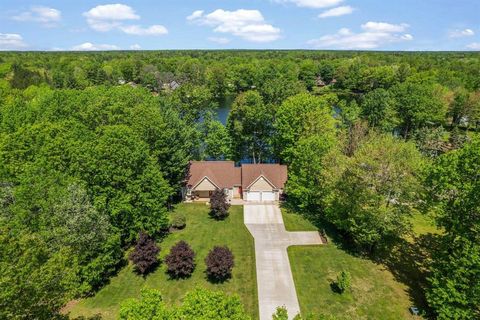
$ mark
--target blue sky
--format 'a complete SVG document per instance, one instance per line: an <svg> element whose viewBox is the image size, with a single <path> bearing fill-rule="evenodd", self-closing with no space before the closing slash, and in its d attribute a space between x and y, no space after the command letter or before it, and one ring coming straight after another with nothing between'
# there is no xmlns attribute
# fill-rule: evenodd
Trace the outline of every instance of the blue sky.
<svg viewBox="0 0 480 320"><path fill-rule="evenodd" d="M57 0L43 1L12 1L0 0L0 50L92 50L125 49L340 49L377 50L480 50L480 0L248 0L189 0L123 1L117 2Z"/></svg>

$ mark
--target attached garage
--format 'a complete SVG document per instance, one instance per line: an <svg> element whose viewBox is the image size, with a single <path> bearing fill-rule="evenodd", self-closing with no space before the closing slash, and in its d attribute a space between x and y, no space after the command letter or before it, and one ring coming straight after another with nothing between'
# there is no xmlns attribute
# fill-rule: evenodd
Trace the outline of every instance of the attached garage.
<svg viewBox="0 0 480 320"><path fill-rule="evenodd" d="M246 192L246 201L261 201L261 192L259 191L250 191Z"/></svg>
<svg viewBox="0 0 480 320"><path fill-rule="evenodd" d="M275 201L275 192L271 191L265 191L261 193L261 201Z"/></svg>
<svg viewBox="0 0 480 320"><path fill-rule="evenodd" d="M245 193L245 201L273 201L277 200L276 195L275 186L267 179L263 176L259 176L258 178L251 183Z"/></svg>
<svg viewBox="0 0 480 320"><path fill-rule="evenodd" d="M275 193L274 191L247 191L246 194L246 201L274 201L276 200Z"/></svg>

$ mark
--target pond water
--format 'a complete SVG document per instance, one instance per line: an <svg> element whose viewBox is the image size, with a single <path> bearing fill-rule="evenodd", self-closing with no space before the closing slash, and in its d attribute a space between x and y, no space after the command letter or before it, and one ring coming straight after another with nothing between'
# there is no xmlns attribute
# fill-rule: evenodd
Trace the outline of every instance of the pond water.
<svg viewBox="0 0 480 320"><path fill-rule="evenodd" d="M233 102L235 98L235 96L228 96L224 98L224 99L220 104L216 111L218 119L222 124L226 125L227 119Z"/></svg>

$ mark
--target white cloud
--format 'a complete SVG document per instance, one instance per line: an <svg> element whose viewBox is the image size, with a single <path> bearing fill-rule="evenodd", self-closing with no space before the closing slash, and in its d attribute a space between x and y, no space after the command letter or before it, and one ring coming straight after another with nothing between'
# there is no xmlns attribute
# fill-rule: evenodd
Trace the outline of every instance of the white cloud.
<svg viewBox="0 0 480 320"><path fill-rule="evenodd" d="M119 26L119 29L128 34L135 35L141 35L139 36L148 35L154 36L157 35L163 35L168 33L168 31L164 26L160 25L153 25L149 27L145 28L140 27L142 26L134 25L130 25L128 26Z"/></svg>
<svg viewBox="0 0 480 320"><path fill-rule="evenodd" d="M133 50L140 50L141 48L142 47L138 44L134 44L130 46L130 49Z"/></svg>
<svg viewBox="0 0 480 320"><path fill-rule="evenodd" d="M43 6L32 6L29 11L23 12L16 16L13 16L12 20L13 19L17 21L37 22L47 27L51 27L55 26L57 22L61 21L61 11L56 9Z"/></svg>
<svg viewBox="0 0 480 320"><path fill-rule="evenodd" d="M129 6L122 4L109 4L105 5L99 5L82 14L87 18L87 22L92 29L103 32L114 30L119 30L131 35L151 35L149 36L163 35L168 33L167 28L161 25L154 25L147 27L142 27L138 25L125 25L124 22L131 20L139 20L140 16L135 13L134 9Z"/></svg>
<svg viewBox="0 0 480 320"><path fill-rule="evenodd" d="M120 26L122 21L127 20L137 20L141 18L139 17L131 7L123 4L109 4L105 5L99 5L82 14L87 18L87 22L91 28L97 31L103 31L101 32L109 31Z"/></svg>
<svg viewBox="0 0 480 320"><path fill-rule="evenodd" d="M299 7L316 8L325 8L335 6L343 2L343 0L273 0L274 2L283 3L293 3Z"/></svg>
<svg viewBox="0 0 480 320"><path fill-rule="evenodd" d="M119 47L115 45L105 44L94 44L90 42L86 42L79 45L73 46L70 50L77 51L89 51L108 50L117 50L121 49Z"/></svg>
<svg viewBox="0 0 480 320"><path fill-rule="evenodd" d="M26 44L23 40L22 36L18 34L9 34L11 33L3 34L5 33L0 33L0 50L15 50L22 49L28 46Z"/></svg>
<svg viewBox="0 0 480 320"><path fill-rule="evenodd" d="M475 51L480 50L480 42L473 42L475 43L471 43L466 46L468 49L475 50Z"/></svg>
<svg viewBox="0 0 480 320"><path fill-rule="evenodd" d="M192 13L192 14L187 17L187 20L191 21L192 20L197 19L195 18L199 18L203 15L204 11L202 10L197 10Z"/></svg>
<svg viewBox="0 0 480 320"><path fill-rule="evenodd" d="M373 49L381 47L383 45L394 42L409 41L413 40L413 35L406 33L402 33L408 28L408 24L393 24L382 22L368 22L360 26L363 32L355 33L349 29L345 28L340 29L337 33L323 36L317 39L310 40L308 43L317 48L342 49Z"/></svg>
<svg viewBox="0 0 480 320"><path fill-rule="evenodd" d="M95 7L84 13L84 16L90 19L99 20L131 20L140 19L140 18L131 7L123 4L109 4L105 5L100 5Z"/></svg>
<svg viewBox="0 0 480 320"><path fill-rule="evenodd" d="M346 15L351 14L354 10L355 9L348 5L346 6L342 6L330 9L323 12L317 17L321 18L334 17Z"/></svg>
<svg viewBox="0 0 480 320"><path fill-rule="evenodd" d="M231 40L227 38L221 37L209 37L208 40L212 42L214 42L220 44L228 44Z"/></svg>
<svg viewBox="0 0 480 320"><path fill-rule="evenodd" d="M474 36L475 34L475 32L471 29L467 29L469 28L462 30L453 30L448 33L448 36L451 38L459 38L463 37Z"/></svg>
<svg viewBox="0 0 480 320"><path fill-rule="evenodd" d="M409 26L409 25L404 23L402 24L393 24L382 22L371 22L371 21L361 25L362 29L368 32L382 32L389 33L402 32L406 30Z"/></svg>
<svg viewBox="0 0 480 320"><path fill-rule="evenodd" d="M203 11L196 11L186 18L195 23L212 27L214 27L213 31L219 33L228 33L248 41L257 42L269 42L279 39L281 30L267 23L259 10L249 10L241 9L234 11L229 11L218 9L208 14L204 14Z"/></svg>

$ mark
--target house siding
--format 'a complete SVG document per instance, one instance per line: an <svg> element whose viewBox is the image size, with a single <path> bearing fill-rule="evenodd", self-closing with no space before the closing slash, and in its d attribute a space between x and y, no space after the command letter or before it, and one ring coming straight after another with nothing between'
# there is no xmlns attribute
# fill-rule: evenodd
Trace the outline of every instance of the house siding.
<svg viewBox="0 0 480 320"><path fill-rule="evenodd" d="M205 178L192 190L207 191L212 191L216 190L216 187L206 178Z"/></svg>
<svg viewBox="0 0 480 320"><path fill-rule="evenodd" d="M273 189L272 185L265 179L262 177L261 177L251 185L249 190L252 191L272 191Z"/></svg>

